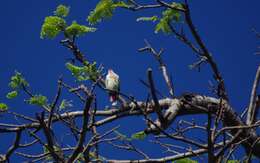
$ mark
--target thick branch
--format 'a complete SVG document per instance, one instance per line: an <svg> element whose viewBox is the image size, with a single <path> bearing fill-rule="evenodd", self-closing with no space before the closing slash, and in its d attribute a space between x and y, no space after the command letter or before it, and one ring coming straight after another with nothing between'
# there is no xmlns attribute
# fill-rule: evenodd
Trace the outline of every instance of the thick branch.
<svg viewBox="0 0 260 163"><path fill-rule="evenodd" d="M148 80L150 85L150 90L153 100L153 101L155 105L155 112L156 112L161 123L165 122L164 121L164 118L162 114L160 105L158 101L158 99L155 92L155 88L152 76L152 71L153 70L149 69L147 71Z"/></svg>
<svg viewBox="0 0 260 163"><path fill-rule="evenodd" d="M76 148L71 156L68 160L67 163L73 163L78 156L83 150L83 146L85 141L86 134L88 129L88 127L89 111L92 103L93 97L91 96L90 95L86 101L83 114L83 118L82 125L83 125L79 140Z"/></svg>
<svg viewBox="0 0 260 163"><path fill-rule="evenodd" d="M247 116L246 124L249 125L253 124L255 120L256 116L256 109L259 109L256 107L257 103L257 94L256 94L260 78L260 65L257 70L253 86L251 93L250 103L249 106Z"/></svg>

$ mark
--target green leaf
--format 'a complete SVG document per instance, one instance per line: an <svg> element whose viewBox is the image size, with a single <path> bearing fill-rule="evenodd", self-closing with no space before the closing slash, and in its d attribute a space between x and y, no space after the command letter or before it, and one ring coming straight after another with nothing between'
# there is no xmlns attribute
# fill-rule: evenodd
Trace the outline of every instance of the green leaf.
<svg viewBox="0 0 260 163"><path fill-rule="evenodd" d="M14 74L11 78L11 82L10 80L9 85L12 89L19 89L23 86L29 86L28 82L26 81L20 72L16 71L15 72L15 76Z"/></svg>
<svg viewBox="0 0 260 163"><path fill-rule="evenodd" d="M18 93L17 91L11 91L13 92L9 92L6 96L8 99L12 99L16 97L17 97Z"/></svg>
<svg viewBox="0 0 260 163"><path fill-rule="evenodd" d="M55 11L54 10L54 15L55 15L59 17L65 17L69 14L70 8L64 5L60 5L58 6L57 7Z"/></svg>
<svg viewBox="0 0 260 163"><path fill-rule="evenodd" d="M154 16L150 17L141 17L137 18L136 22L137 20L137 22L142 21L150 21L154 22L158 20L158 17L157 16Z"/></svg>
<svg viewBox="0 0 260 163"><path fill-rule="evenodd" d="M156 26L155 29L155 33L159 33L157 32L161 31L166 34L168 34L172 32L170 27L169 25L172 21L177 22L181 19L180 18L181 15L179 11L172 9L167 9L162 12L162 17L159 22Z"/></svg>
<svg viewBox="0 0 260 163"><path fill-rule="evenodd" d="M94 82L97 78L99 74L99 73L96 68L96 64L94 61L91 65L89 62L86 66L79 67L81 66L76 66L70 63L66 63L66 67L70 70L73 76L79 81L85 81L91 79L89 80L94 80Z"/></svg>
<svg viewBox="0 0 260 163"><path fill-rule="evenodd" d="M40 36L42 39L47 38L52 39L56 37L60 32L64 30L67 25L66 26L66 22L63 18L56 16L49 16L47 17L46 17L42 26Z"/></svg>
<svg viewBox="0 0 260 163"><path fill-rule="evenodd" d="M72 104L72 102L71 100L69 101L65 99L63 99L59 107L59 109L62 109L60 110L70 107L74 106Z"/></svg>
<svg viewBox="0 0 260 163"><path fill-rule="evenodd" d="M101 0L97 5L95 9L94 10L90 12L90 14L87 19L89 22L89 23L93 25L98 23L99 22L103 20L101 19L106 19L112 17L114 9L113 5L113 1L111 0Z"/></svg>
<svg viewBox="0 0 260 163"><path fill-rule="evenodd" d="M138 132L134 134L132 134L131 138L134 139L143 140L146 136L145 132L143 131L139 132Z"/></svg>
<svg viewBox="0 0 260 163"><path fill-rule="evenodd" d="M40 95L36 95L32 97L28 100L27 100L29 104L34 105L42 106L46 104L47 104L47 97L45 96Z"/></svg>
<svg viewBox="0 0 260 163"><path fill-rule="evenodd" d="M88 22L92 25L94 25L100 22L105 19L111 18L113 15L114 10L119 7L128 7L128 5L122 1L119 1L115 2L112 0L100 0L93 11L91 11L87 19Z"/></svg>
<svg viewBox="0 0 260 163"><path fill-rule="evenodd" d="M71 37L74 36L80 36L85 34L89 32L95 32L96 30L96 28L94 28L88 27L84 25L80 25L75 21L73 22L72 23L72 24L65 29L65 33L69 36Z"/></svg>
<svg viewBox="0 0 260 163"><path fill-rule="evenodd" d="M237 160L228 160L227 163L239 163L241 161Z"/></svg>
<svg viewBox="0 0 260 163"><path fill-rule="evenodd" d="M182 158L184 159L180 159L176 161L173 161L173 163L198 163L198 161L193 160L189 158Z"/></svg>
<svg viewBox="0 0 260 163"><path fill-rule="evenodd" d="M8 110L8 106L6 104L2 103L0 103L0 111L4 111Z"/></svg>

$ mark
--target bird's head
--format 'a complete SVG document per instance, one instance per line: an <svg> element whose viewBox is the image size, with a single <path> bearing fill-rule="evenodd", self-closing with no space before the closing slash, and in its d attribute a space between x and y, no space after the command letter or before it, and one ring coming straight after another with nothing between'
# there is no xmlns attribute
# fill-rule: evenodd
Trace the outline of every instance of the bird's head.
<svg viewBox="0 0 260 163"><path fill-rule="evenodd" d="M114 73L112 69L108 69L108 74L113 74Z"/></svg>

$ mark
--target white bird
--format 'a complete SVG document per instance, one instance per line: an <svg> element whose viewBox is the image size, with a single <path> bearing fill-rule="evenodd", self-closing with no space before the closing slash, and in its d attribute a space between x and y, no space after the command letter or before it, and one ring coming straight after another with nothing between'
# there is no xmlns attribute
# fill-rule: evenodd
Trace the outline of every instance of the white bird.
<svg viewBox="0 0 260 163"><path fill-rule="evenodd" d="M118 105L117 104L118 93L120 90L120 82L119 77L111 68L110 70L109 68L108 73L106 76L105 84L106 88L109 92L110 103L111 102L112 102L112 106Z"/></svg>

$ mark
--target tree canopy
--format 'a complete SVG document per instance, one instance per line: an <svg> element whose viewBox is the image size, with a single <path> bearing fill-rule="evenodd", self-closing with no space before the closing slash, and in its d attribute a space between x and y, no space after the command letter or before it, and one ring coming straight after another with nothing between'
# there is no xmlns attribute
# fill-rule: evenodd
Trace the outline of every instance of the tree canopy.
<svg viewBox="0 0 260 163"><path fill-rule="evenodd" d="M36 78L44 83L53 82L53 86L35 87L35 83L30 82L31 76L22 70L15 70L5 89L5 97L0 102L0 135L4 135L9 142L0 148L0 162L11 162L19 160L31 162L164 162L185 163L208 162L244 162L259 161L260 155L259 116L258 112L260 105L258 84L260 79L260 68L257 60L253 53L241 60L239 54L227 56L213 53L222 51L211 50L214 46L209 47L206 32L202 32L195 21L200 18L195 11L193 16L193 5L200 2L176 1L165 1L159 0L148 2L132 0L123 1L113 0L100 0L96 3L92 2L83 22L80 18L70 18L77 9L65 4L60 4L41 20L41 26L38 30L42 44L58 46L60 51L54 51L60 53L66 53L65 57L58 54L52 53L52 49L48 48L50 58L43 68L45 72ZM106 86L106 73L111 68L119 74L122 88L115 92L118 96L118 103L115 107L108 100L108 96L111 91ZM233 73L225 73L229 68L239 75L245 70L250 71L252 76L243 75L243 79L248 81L246 91L238 85L241 90L232 90L239 81L231 81ZM140 46L132 51L133 42L127 40L127 36L139 33L138 28L134 28L128 24L142 27L148 35L140 40ZM109 39L97 33L107 30L105 23L115 28L115 33L122 31L120 40L115 40L112 32ZM48 74L56 70L50 69L59 55L59 64L63 65L62 70L57 67L56 80L48 81ZM238 70L235 65L224 61L231 57L232 62L247 63ZM136 55L138 59L127 60L125 54L140 53L145 55ZM256 40L260 35L254 27L250 35ZM235 95L240 92L245 103L241 103ZM91 53L93 48L99 49L104 55ZM114 50L120 49L119 54L111 54L112 44ZM114 23L114 17L119 19L120 16L124 16L120 20L125 22ZM32 57L36 65L41 62L36 56ZM184 65L186 70L179 71L180 63ZM246 69L249 64L254 64L254 69ZM241 41L239 49L243 49L244 40ZM104 64L106 59L111 60L109 65ZM165 42L171 50L163 48ZM257 54L256 46L250 42L254 47L253 51ZM124 69L123 65L127 65L128 72ZM175 53L182 53L179 57ZM202 6L202 10L208 7ZM221 19L221 13L217 13ZM34 46L32 41L29 45Z"/></svg>

